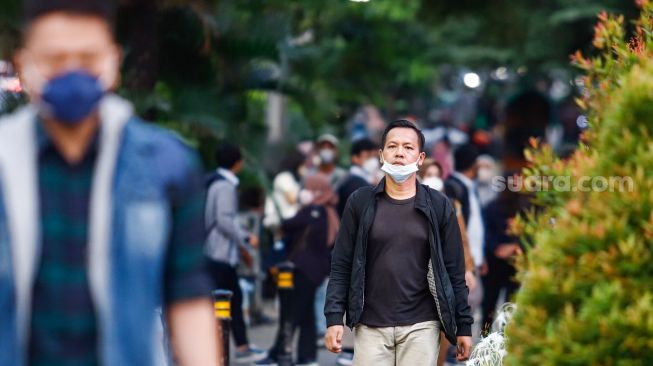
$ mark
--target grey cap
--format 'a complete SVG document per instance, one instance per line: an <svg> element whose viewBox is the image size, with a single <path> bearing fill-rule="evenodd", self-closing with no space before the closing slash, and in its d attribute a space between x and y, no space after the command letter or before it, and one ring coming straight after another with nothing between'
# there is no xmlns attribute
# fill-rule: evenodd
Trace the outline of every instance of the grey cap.
<svg viewBox="0 0 653 366"><path fill-rule="evenodd" d="M317 144L319 144L323 142L328 142L334 145L335 146L337 146L339 141L337 137L332 134L327 134L329 133L325 134L320 135L316 141Z"/></svg>

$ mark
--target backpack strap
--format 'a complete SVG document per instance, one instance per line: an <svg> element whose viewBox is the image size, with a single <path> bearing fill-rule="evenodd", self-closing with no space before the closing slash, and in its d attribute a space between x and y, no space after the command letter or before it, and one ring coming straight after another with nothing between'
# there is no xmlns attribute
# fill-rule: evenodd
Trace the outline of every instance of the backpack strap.
<svg viewBox="0 0 653 366"><path fill-rule="evenodd" d="M221 174L216 171L212 171L214 172L208 173L205 177L205 188L207 192L207 198L208 196L208 191L213 184L219 181L222 181L227 179ZM206 229L206 235L208 236L217 225L218 224L214 222L207 228Z"/></svg>
<svg viewBox="0 0 653 366"><path fill-rule="evenodd" d="M214 182L223 180L227 179L221 174L216 171L214 171L209 173L205 176L205 188L208 190Z"/></svg>

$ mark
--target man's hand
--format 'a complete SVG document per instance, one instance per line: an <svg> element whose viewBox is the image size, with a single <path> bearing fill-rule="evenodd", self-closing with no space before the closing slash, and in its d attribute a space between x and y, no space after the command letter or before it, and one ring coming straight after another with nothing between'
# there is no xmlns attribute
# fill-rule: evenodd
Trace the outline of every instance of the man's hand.
<svg viewBox="0 0 653 366"><path fill-rule="evenodd" d="M516 243L505 243L499 245L495 251L495 257L502 259L507 259L513 256L522 254L521 247Z"/></svg>
<svg viewBox="0 0 653 366"><path fill-rule="evenodd" d="M456 357L458 361L464 361L468 359L470 355L472 346L472 336L457 336L457 352Z"/></svg>
<svg viewBox="0 0 653 366"><path fill-rule="evenodd" d="M245 248L241 247L240 248L240 252L241 258L243 262L247 267L251 269L253 267L254 261L253 257L249 250Z"/></svg>
<svg viewBox="0 0 653 366"><path fill-rule="evenodd" d="M476 278L473 272L471 271L466 271L465 274L465 281L469 291L472 291L476 286Z"/></svg>
<svg viewBox="0 0 653 366"><path fill-rule="evenodd" d="M342 339L344 331L344 327L341 325L335 325L328 327L326 332L325 339L325 345L327 349L331 352L336 353L340 353L342 350Z"/></svg>
<svg viewBox="0 0 653 366"><path fill-rule="evenodd" d="M186 300L170 305L168 312L168 323L170 335L170 341L176 357L176 364L186 366L208 366L218 365L218 360L222 358L222 351L218 347L218 329L213 312L213 302L207 298Z"/></svg>

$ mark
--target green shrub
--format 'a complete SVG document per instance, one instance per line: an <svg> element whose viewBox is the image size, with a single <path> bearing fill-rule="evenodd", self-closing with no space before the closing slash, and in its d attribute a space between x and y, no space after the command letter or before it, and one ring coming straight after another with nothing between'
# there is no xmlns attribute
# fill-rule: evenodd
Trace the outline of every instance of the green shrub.
<svg viewBox="0 0 653 366"><path fill-rule="evenodd" d="M543 191L535 193L535 201L542 209L537 215L529 214L514 221L511 229L525 237L529 248L518 264L522 287L516 297L517 310L506 330L508 354L505 361L509 365L653 365L653 139L653 6L647 1L638 1L642 9L632 38L626 38L622 18L601 14L595 30L594 46L598 49L598 56L588 59L577 53L572 61L586 71L584 96L577 101L587 114L590 126L575 154L565 162L556 158L548 146L539 146L537 141L532 141L533 148L526 153L532 164L524 173L528 176L569 176L573 188L581 177L631 177L633 189L580 192Z"/></svg>

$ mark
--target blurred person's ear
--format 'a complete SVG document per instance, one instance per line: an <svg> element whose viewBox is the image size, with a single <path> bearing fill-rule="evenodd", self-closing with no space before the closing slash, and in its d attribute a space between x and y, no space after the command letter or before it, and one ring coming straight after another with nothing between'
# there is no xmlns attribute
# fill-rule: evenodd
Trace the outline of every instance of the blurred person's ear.
<svg viewBox="0 0 653 366"><path fill-rule="evenodd" d="M120 85L122 80L121 69L124 53L122 47L116 44L110 52L107 63L108 63L106 73L107 73L106 80L104 80L105 86L107 90L111 91L115 91Z"/></svg>
<svg viewBox="0 0 653 366"><path fill-rule="evenodd" d="M240 172L242 169L244 165L244 160L242 159L235 163L231 170L232 170L232 172L236 174Z"/></svg>
<svg viewBox="0 0 653 366"><path fill-rule="evenodd" d="M13 53L12 62L16 72L19 77L24 90L26 91L28 95L32 95L34 91L29 89L31 89L35 87L27 84L30 84L26 81L24 72L25 68L24 66L25 62L25 51L22 47L18 49Z"/></svg>

